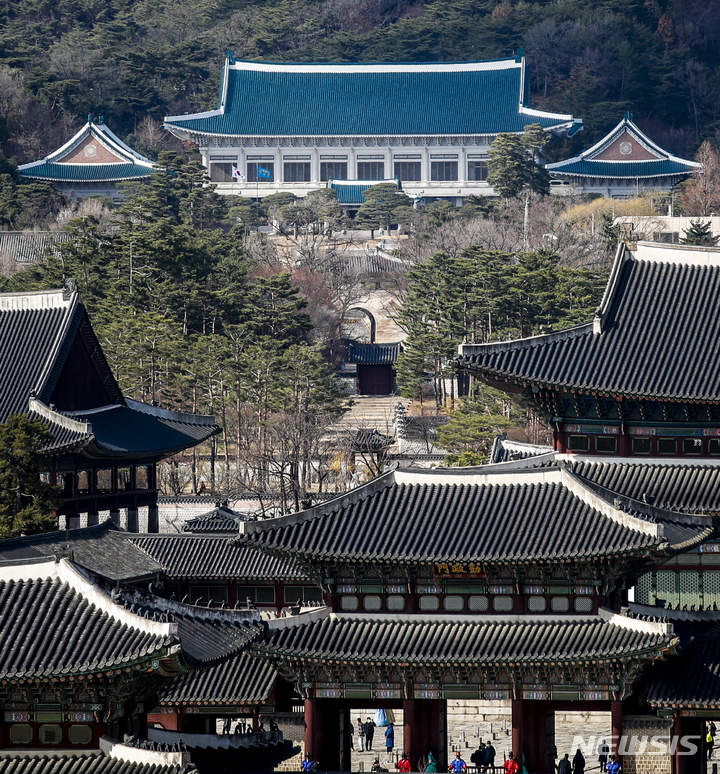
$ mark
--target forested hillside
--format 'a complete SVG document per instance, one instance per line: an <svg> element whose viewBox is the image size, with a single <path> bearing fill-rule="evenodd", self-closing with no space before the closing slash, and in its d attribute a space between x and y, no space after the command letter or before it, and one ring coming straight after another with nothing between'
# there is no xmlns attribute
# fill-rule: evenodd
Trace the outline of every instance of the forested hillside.
<svg viewBox="0 0 720 774"><path fill-rule="evenodd" d="M102 115L118 134L152 156L171 140L159 126L163 116L215 107L223 54L229 47L241 58L293 61L446 61L505 57L521 46L529 57L533 106L572 113L583 118L587 129L566 146L557 142L550 152L554 158L592 143L619 120L624 110L634 110L636 121L655 139L677 153L692 154L703 139L716 139L720 130L720 17L717 0L419 0L202 0L0 0L0 150L20 163L40 157L64 142L89 114ZM311 105L295 105L288 109L312 109Z"/></svg>

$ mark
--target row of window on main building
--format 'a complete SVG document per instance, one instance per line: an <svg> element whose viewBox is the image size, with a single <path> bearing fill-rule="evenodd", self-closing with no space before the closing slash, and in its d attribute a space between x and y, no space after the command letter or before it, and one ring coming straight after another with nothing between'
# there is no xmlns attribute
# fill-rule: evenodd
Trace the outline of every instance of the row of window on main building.
<svg viewBox="0 0 720 774"><path fill-rule="evenodd" d="M320 162L320 181L356 179L361 180L386 180L386 161L356 161L355 177L350 178L348 161L339 159ZM238 169L247 182L280 182L276 175L274 156L269 156L246 162L245 170ZM310 160L302 161L283 161L282 166L282 183L308 183L312 181ZM430 181L457 181L459 161L450 159L430 161ZM391 177L395 177L401 181L422 181L421 160L394 161ZM211 160L210 171L211 181L221 183L234 181L233 170L237 165L230 162L218 163ZM483 160L468 160L467 165L467 181L486 181L488 172L487 162ZM258 168L267 172L258 174Z"/></svg>

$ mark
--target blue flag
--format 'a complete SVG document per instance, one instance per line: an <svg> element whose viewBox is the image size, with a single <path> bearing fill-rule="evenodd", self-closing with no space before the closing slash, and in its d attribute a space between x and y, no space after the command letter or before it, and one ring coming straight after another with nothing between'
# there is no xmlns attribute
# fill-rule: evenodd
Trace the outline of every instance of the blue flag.
<svg viewBox="0 0 720 774"><path fill-rule="evenodd" d="M272 172L268 169L258 166L257 170L257 174L258 178L262 178L271 179L272 177Z"/></svg>

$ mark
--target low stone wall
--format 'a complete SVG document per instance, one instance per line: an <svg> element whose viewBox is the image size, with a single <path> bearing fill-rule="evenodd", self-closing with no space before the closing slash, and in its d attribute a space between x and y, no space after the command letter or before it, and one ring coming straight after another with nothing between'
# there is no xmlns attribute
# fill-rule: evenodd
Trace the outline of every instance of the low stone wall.
<svg viewBox="0 0 720 774"><path fill-rule="evenodd" d="M649 716L626 716L623 720L623 745L621 749L624 774L672 774L672 756L670 750L670 738L672 731L672 719Z"/></svg>

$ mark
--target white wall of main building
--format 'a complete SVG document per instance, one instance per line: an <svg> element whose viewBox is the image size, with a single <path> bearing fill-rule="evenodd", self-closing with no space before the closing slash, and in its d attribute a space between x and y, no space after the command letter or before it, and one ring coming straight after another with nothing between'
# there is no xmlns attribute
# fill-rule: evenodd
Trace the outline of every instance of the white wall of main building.
<svg viewBox="0 0 720 774"><path fill-rule="evenodd" d="M274 178L272 182L250 182L246 179L233 182L216 182L218 193L257 197L285 191L301 196L326 185L321 170L323 162L347 163L347 180L363 179L357 165L366 162L384 164L383 174L374 178L393 178L396 174L396 163L420 163L420 180L402 180L403 190L410 196L455 199L471 195L494 195L492 188L483 180L470 180L469 162L486 162L490 144L495 137L477 138L406 138L387 142L380 138L353 139L345 141L334 138L314 138L313 143L304 138L276 140L233 138L236 144L222 145L222 138L213 138L210 143L199 148L210 177L214 179L213 164L233 164L248 179L248 164L273 164ZM284 180L284 163L310 163L310 182L288 182ZM457 164L457 180L433 180L433 162L453 162Z"/></svg>

